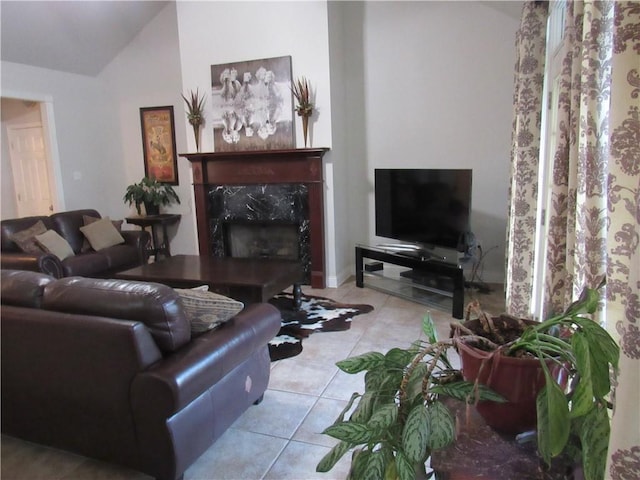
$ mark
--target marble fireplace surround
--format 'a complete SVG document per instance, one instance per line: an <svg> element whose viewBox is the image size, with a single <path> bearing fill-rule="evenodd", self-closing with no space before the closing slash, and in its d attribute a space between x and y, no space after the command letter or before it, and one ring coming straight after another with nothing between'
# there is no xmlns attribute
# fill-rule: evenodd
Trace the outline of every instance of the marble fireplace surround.
<svg viewBox="0 0 640 480"><path fill-rule="evenodd" d="M263 216L256 218L242 218L241 221L254 220L263 223L276 212L276 218L269 218L276 222L289 221L299 224L300 236L300 256L309 282L313 288L326 288L324 230L324 185L322 159L328 148L209 153L191 153L179 154L191 162L195 203L199 250L202 256L220 256L224 254L220 245L221 227L227 220L219 217L221 210L216 199L221 195L241 192L248 200L239 202L245 205L250 217L255 215L255 205L263 203L259 200L255 203L256 192L263 194L285 194L288 198L265 202L271 205L264 208ZM288 215L281 206L298 198L303 204L294 203L289 211L294 218L281 218Z"/></svg>

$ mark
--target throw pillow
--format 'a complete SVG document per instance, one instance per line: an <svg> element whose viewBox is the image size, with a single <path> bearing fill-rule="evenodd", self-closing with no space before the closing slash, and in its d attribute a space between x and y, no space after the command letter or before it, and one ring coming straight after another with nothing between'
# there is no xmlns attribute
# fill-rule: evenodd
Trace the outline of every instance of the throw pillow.
<svg viewBox="0 0 640 480"><path fill-rule="evenodd" d="M185 313L191 324L191 329L192 335L198 335L221 325L232 318L244 308L244 304L238 301L212 292L199 290L185 289L174 289L179 295Z"/></svg>
<svg viewBox="0 0 640 480"><path fill-rule="evenodd" d="M99 220L101 218L83 215L83 225L86 226ZM83 243L81 247L80 253L85 253L91 250L91 246L86 237L85 236ZM124 220L112 220L112 223L118 232L121 232L121 228Z"/></svg>
<svg viewBox="0 0 640 480"><path fill-rule="evenodd" d="M34 225L24 230L11 234L9 237L12 241L16 243L21 250L26 253L42 253L43 251L36 242L35 236L45 233L48 230L42 221L38 220Z"/></svg>
<svg viewBox="0 0 640 480"><path fill-rule="evenodd" d="M46 232L36 236L35 238L37 243L43 250L56 256L61 260L75 255L74 254L73 250L68 242L56 232L52 230L47 230Z"/></svg>
<svg viewBox="0 0 640 480"><path fill-rule="evenodd" d="M80 231L84 234L92 248L97 251L116 245L124 243L124 239L114 226L109 217L105 217L85 226L80 227Z"/></svg>

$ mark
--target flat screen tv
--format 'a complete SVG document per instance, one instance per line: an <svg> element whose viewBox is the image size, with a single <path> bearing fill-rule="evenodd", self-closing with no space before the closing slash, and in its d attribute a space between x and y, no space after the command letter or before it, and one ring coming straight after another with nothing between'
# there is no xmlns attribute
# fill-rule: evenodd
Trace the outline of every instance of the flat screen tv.
<svg viewBox="0 0 640 480"><path fill-rule="evenodd" d="M427 248L442 247L465 252L465 238L470 229L472 182L472 169L375 169L375 227L377 236L418 244Z"/></svg>

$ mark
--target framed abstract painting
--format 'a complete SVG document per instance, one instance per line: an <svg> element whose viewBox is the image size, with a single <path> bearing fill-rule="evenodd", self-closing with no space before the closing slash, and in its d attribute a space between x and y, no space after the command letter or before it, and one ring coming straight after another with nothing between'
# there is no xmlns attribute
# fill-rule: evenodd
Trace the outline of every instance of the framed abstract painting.
<svg viewBox="0 0 640 480"><path fill-rule="evenodd" d="M213 126L215 152L285 149L294 148L292 79L291 56L285 56L216 65L211 65Z"/></svg>

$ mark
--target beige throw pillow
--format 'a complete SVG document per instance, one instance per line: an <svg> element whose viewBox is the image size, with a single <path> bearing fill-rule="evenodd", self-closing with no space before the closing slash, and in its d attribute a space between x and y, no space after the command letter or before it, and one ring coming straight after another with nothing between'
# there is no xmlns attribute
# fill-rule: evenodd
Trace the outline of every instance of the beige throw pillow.
<svg viewBox="0 0 640 480"><path fill-rule="evenodd" d="M12 241L16 243L21 250L26 253L44 253L41 247L37 244L35 236L45 233L48 230L42 221L38 220L34 225L24 230L15 233L9 236Z"/></svg>
<svg viewBox="0 0 640 480"><path fill-rule="evenodd" d="M109 217L105 217L87 225L80 227L80 231L84 234L92 248L97 251L116 245L124 243L124 239L114 226Z"/></svg>
<svg viewBox="0 0 640 480"><path fill-rule="evenodd" d="M68 242L56 232L52 230L47 230L46 232L36 236L36 242L43 250L56 256L61 260L75 255L74 254L73 250Z"/></svg>
<svg viewBox="0 0 640 480"><path fill-rule="evenodd" d="M191 331L193 335L197 335L217 327L229 320L241 311L244 307L243 303L227 297L212 292L192 289L174 289L179 294L183 308L191 324Z"/></svg>
<svg viewBox="0 0 640 480"><path fill-rule="evenodd" d="M86 226L100 220L100 218L91 216L83 215L83 225ZM85 238L81 247L80 253L85 253L91 250L91 246L86 237ZM118 232L121 232L121 228L124 220L112 220L112 223Z"/></svg>

